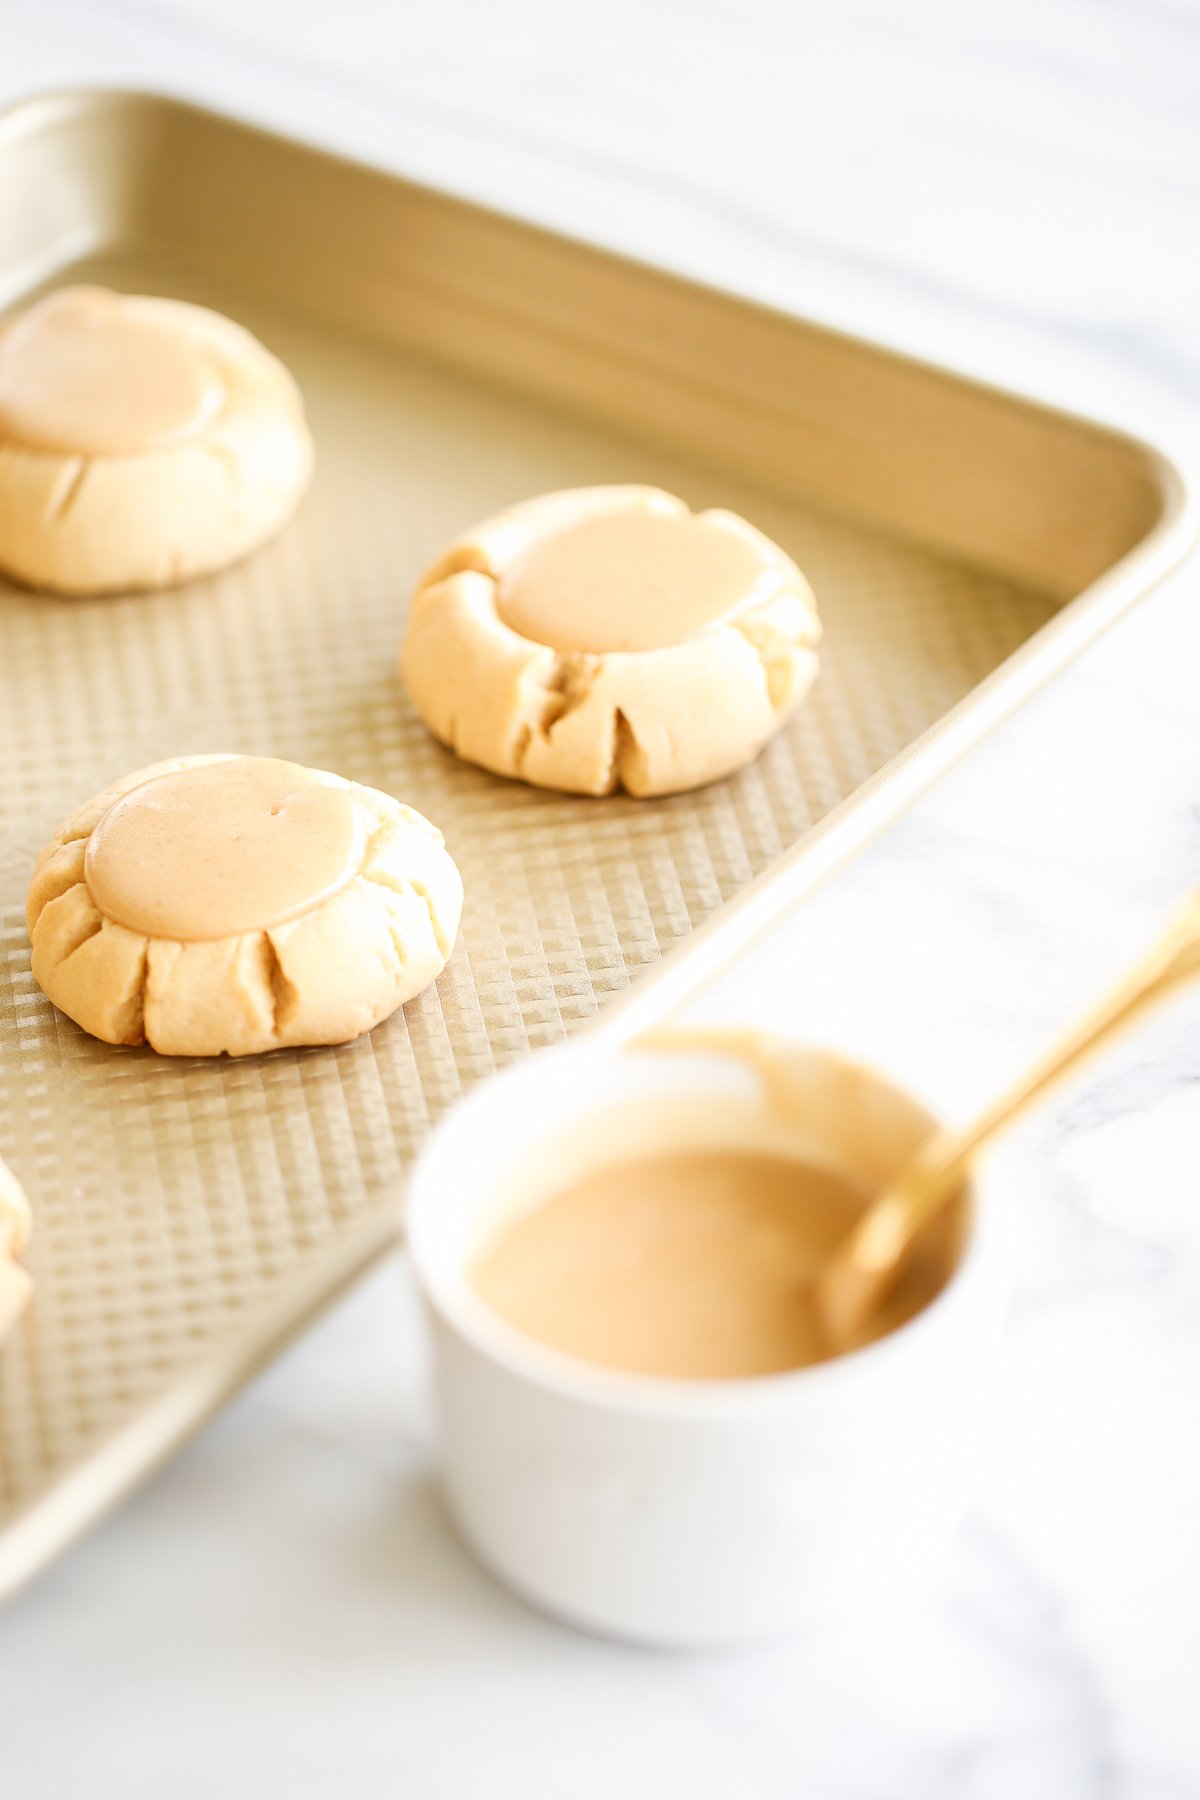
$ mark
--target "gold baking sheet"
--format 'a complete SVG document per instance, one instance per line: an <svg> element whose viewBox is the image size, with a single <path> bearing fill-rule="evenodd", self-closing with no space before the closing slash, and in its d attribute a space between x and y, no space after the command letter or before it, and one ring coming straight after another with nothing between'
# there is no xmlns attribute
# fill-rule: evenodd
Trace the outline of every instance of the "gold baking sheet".
<svg viewBox="0 0 1200 1800"><path fill-rule="evenodd" d="M242 320L292 367L306 396L319 454L312 497L278 541L229 574L160 596L59 601L0 587L0 1147L32 1199L35 1305L0 1355L0 1593L29 1576L175 1445L298 1325L395 1238L403 1173L431 1120L480 1075L583 1024L640 979L632 1005L611 1011L614 1034L663 1011L898 811L911 794L1162 571L1189 530L1171 470L1140 447L939 374L166 101L88 95L32 103L0 124L0 293L10 305L48 281L83 280L199 300ZM119 774L168 756L218 750L271 754L338 771L409 800L441 825L467 883L463 936L439 984L358 1044L235 1061L177 1060L99 1045L53 1011L31 978L22 904L36 852L63 815ZM559 798L460 765L424 733L399 686L394 664L412 578L444 541L496 507L540 490L603 481L649 482L746 513L797 557L818 592L827 632L817 690L799 718L746 773L702 792L655 802ZM725 924L678 948L740 895Z"/></svg>

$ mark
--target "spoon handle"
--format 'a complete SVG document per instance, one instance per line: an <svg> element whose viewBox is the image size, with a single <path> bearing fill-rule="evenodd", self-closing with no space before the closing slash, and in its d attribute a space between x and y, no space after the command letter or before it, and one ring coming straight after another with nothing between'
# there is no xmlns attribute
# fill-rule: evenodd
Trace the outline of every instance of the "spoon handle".
<svg viewBox="0 0 1200 1800"><path fill-rule="evenodd" d="M1180 907L1153 948L1017 1082L966 1130L934 1133L894 1188L871 1206L840 1247L827 1272L827 1278L839 1291L838 1312L844 1315L866 1306L880 1281L894 1266L944 1203L958 1190L976 1153L1086 1058L1124 1032L1146 1009L1200 971L1200 896L1197 892Z"/></svg>

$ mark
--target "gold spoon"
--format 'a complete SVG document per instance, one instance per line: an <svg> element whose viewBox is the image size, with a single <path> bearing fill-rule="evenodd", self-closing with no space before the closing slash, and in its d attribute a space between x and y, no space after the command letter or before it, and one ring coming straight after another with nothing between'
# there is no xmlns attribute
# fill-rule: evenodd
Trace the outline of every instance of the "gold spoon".
<svg viewBox="0 0 1200 1800"><path fill-rule="evenodd" d="M1153 948L1036 1063L1028 1073L967 1129L934 1132L888 1189L868 1207L817 1278L812 1294L832 1350L850 1348L863 1341L865 1324L895 1282L914 1243L958 1191L975 1156L1062 1077L1075 1070L1081 1061L1128 1027L1151 1004L1200 971L1200 896L1197 892L1180 907Z"/></svg>

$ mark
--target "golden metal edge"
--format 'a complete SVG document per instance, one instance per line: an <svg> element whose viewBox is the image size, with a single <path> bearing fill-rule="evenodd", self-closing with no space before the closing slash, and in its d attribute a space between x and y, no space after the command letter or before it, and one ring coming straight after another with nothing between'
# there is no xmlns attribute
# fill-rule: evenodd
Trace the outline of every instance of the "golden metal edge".
<svg viewBox="0 0 1200 1800"><path fill-rule="evenodd" d="M159 1400L131 1417L91 1458L81 1464L0 1534L0 1605L15 1596L53 1561L107 1517L158 1470L301 1331L317 1321L340 1296L402 1243L399 1214L390 1223L373 1218L365 1228L347 1231L345 1243L323 1246L307 1268L276 1296L255 1323L194 1368L184 1380L164 1390Z"/></svg>
<svg viewBox="0 0 1200 1800"><path fill-rule="evenodd" d="M38 91L0 107L0 150L8 138L38 127L45 112L47 122L104 109L186 114L218 127L232 126L268 145L281 145L350 172L388 181L414 194L451 204L463 214L519 227L530 239L585 254L616 268L663 277L682 292L733 301L750 314L803 330L829 343L844 346L881 363L904 368L1004 407L1014 407L1126 448L1156 478L1165 503L1159 520L1129 554L1068 604L1075 605L1184 516L1192 519L1192 539L1200 530L1196 483L1185 475L1177 456L1113 422L1050 402L1032 392L1000 384L808 316L780 308L735 288L724 288L547 225L518 212L496 209L450 188L437 187L397 171L271 127L235 111L226 111L171 91L102 85Z"/></svg>

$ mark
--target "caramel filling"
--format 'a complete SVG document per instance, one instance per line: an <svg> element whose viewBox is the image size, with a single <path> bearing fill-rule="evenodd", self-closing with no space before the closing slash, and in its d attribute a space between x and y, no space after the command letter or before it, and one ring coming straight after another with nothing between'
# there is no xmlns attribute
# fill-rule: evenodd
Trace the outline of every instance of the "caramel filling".
<svg viewBox="0 0 1200 1800"><path fill-rule="evenodd" d="M0 337L0 435L32 448L86 456L140 453L169 446L200 432L222 408L226 394L218 373L187 334L148 315L135 302L103 289L80 287L55 291L15 320Z"/></svg>
<svg viewBox="0 0 1200 1800"><path fill-rule="evenodd" d="M750 540L698 516L632 511L588 518L537 541L503 573L498 582L497 603L501 618L521 636L560 651L591 653L647 651L679 642L762 598L764 587L777 585L778 575Z"/></svg>
<svg viewBox="0 0 1200 1800"><path fill-rule="evenodd" d="M809 1285L865 1205L865 1192L829 1170L753 1150L663 1152L637 1161L597 1169L519 1220L482 1258L471 1274L477 1293L510 1324L558 1350L607 1367L663 1377L705 1379L746 1378L797 1369L829 1356ZM949 1263L918 1267L872 1325L872 1337L897 1327L928 1303L947 1277Z"/></svg>
<svg viewBox="0 0 1200 1800"><path fill-rule="evenodd" d="M267 929L303 913L347 884L360 870L365 847L364 828L351 791L316 772L278 759L234 758L152 778L115 802L92 832L85 857L85 881L98 909L110 919L143 935L170 940L209 940Z"/></svg>

